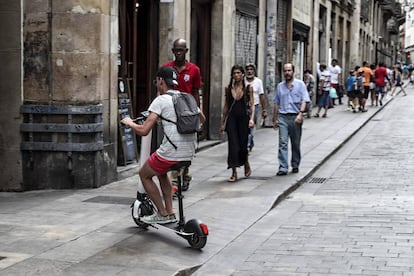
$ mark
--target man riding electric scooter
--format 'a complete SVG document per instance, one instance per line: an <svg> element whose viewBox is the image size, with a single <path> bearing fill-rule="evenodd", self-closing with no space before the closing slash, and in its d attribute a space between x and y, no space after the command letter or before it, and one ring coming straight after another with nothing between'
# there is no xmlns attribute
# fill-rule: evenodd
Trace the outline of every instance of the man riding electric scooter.
<svg viewBox="0 0 414 276"><path fill-rule="evenodd" d="M153 101L148 108L149 114L143 125L136 124L131 118L125 118L120 122L132 128L136 134L143 136L147 135L158 121L161 121L165 135L160 146L148 159L141 167L139 171L139 175L142 183L148 195L157 208L157 212L140 218L142 222L149 224L155 223L160 224L172 223L177 221L172 205L172 186L169 178L167 174L171 167L183 161L191 161L195 153L195 134L184 134L178 133L177 127L174 123L177 119L172 98L167 92L172 93L181 93L173 88L177 85L177 74L172 67L163 67L158 70L156 80L156 84L159 95ZM153 178L157 176L160 184L161 194ZM199 114L201 123L205 122L205 118L201 111ZM164 118L168 120L158 120Z"/></svg>

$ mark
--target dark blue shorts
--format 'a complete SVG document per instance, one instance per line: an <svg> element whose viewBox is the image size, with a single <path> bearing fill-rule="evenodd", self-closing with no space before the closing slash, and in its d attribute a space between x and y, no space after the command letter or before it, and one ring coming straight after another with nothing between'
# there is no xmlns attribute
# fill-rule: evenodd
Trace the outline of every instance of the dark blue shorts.
<svg viewBox="0 0 414 276"><path fill-rule="evenodd" d="M330 102L329 91L322 91L322 93L323 94L319 95L318 100L318 107L325 107L330 105Z"/></svg>

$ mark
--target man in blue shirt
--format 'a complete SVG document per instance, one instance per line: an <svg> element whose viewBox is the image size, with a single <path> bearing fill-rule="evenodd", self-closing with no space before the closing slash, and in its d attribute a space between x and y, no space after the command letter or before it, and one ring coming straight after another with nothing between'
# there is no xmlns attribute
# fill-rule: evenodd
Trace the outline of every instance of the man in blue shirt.
<svg viewBox="0 0 414 276"><path fill-rule="evenodd" d="M279 167L278 176L286 175L288 172L288 142L291 141L292 155L291 159L292 173L298 173L301 158L300 147L303 118L303 114L306 110L306 106L310 101L306 86L303 81L294 78L294 64L288 63L283 66L284 76L285 80L278 84L275 92L273 101L274 105L274 115L273 120L274 128L279 128L279 152L278 150Z"/></svg>

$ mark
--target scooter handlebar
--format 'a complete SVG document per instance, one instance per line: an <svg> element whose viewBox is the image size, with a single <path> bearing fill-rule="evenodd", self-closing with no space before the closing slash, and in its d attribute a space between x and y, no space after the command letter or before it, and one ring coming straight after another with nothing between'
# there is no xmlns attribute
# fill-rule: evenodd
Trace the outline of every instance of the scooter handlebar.
<svg viewBox="0 0 414 276"><path fill-rule="evenodd" d="M139 117L132 119L132 121L138 124L143 124L146 119L149 115L149 111L145 111L141 112ZM121 123L122 125L122 122Z"/></svg>

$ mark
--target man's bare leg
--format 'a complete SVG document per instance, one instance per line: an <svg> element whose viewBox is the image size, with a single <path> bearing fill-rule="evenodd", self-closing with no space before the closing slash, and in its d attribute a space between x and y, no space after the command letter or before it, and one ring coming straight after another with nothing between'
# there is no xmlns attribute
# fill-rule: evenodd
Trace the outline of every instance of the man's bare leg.
<svg viewBox="0 0 414 276"><path fill-rule="evenodd" d="M139 171L139 175L145 189L145 190L152 201L155 205L157 209L159 214L162 216L166 216L170 213L167 212L159 190L152 178L156 175L157 175L156 172L151 169L151 168L146 161L145 163L141 168Z"/></svg>

